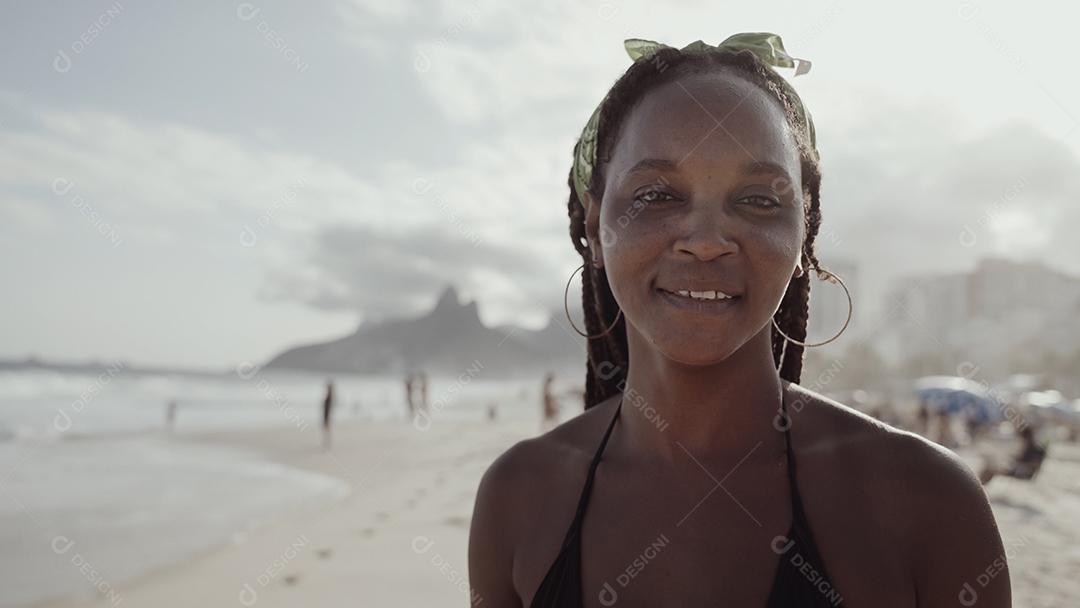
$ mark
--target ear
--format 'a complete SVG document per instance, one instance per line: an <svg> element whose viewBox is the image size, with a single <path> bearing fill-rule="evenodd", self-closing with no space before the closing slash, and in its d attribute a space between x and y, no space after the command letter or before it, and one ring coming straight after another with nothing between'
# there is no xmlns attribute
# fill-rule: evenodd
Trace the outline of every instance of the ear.
<svg viewBox="0 0 1080 608"><path fill-rule="evenodd" d="M603 267L603 257L602 240L600 234L600 204L590 193L586 192L581 200L585 213L584 219L585 223L585 230L589 248L593 256L592 263L598 267Z"/></svg>

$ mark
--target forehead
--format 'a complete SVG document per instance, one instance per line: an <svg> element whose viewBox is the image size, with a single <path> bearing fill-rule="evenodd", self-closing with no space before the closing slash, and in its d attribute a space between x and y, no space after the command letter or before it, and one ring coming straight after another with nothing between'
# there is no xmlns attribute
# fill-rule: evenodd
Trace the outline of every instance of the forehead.
<svg viewBox="0 0 1080 608"><path fill-rule="evenodd" d="M678 164L679 169L712 171L721 166L734 168L755 163L774 163L786 168L792 179L799 179L799 152L778 100L743 78L728 72L711 73L684 76L649 91L625 119L610 161L608 176L616 178L640 160L645 158L666 159Z"/></svg>

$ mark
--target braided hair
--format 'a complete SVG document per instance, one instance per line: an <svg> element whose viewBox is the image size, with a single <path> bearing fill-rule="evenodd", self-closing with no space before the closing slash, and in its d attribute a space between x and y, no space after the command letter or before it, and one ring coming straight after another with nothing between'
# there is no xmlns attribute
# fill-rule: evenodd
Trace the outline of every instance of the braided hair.
<svg viewBox="0 0 1080 608"><path fill-rule="evenodd" d="M823 271L814 252L814 243L820 224L820 195L821 171L817 155L782 84L782 77L747 50L716 49L686 53L674 48L662 48L646 60L637 61L615 82L601 106L596 138L597 160L587 190L596 201L603 198L604 172L622 124L636 103L650 90L683 76L718 71L731 72L758 86L781 104L798 146L800 158L806 234L801 254L805 272L791 280L773 319L785 334L798 341L806 341L810 291L809 270ZM586 237L585 208L575 192L572 169L568 181L570 192L568 203L571 241L584 262L582 300L586 332L590 335L600 334L611 325L619 310L603 269L593 267ZM589 341L584 405L587 409L620 392L624 386L629 365L625 316L620 316L617 324L604 336ZM772 327L771 340L774 362L781 378L796 383L800 382L804 347L787 341Z"/></svg>

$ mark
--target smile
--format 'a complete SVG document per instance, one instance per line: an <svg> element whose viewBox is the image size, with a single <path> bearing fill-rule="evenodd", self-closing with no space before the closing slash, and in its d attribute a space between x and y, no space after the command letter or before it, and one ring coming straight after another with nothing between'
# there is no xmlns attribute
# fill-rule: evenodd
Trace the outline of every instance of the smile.
<svg viewBox="0 0 1080 608"><path fill-rule="evenodd" d="M714 290L702 291L681 290L671 291L661 288L655 289L664 300L681 309L702 312L722 312L732 307L741 297Z"/></svg>
<svg viewBox="0 0 1080 608"><path fill-rule="evenodd" d="M704 291L678 290L676 291L667 291L670 293L683 297L688 297L697 300L705 300L728 299L734 297L723 292L714 290Z"/></svg>

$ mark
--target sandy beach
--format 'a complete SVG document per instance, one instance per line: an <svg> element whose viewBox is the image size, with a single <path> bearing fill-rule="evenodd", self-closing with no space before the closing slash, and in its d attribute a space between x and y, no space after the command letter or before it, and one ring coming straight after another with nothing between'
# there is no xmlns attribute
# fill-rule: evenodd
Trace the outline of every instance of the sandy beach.
<svg viewBox="0 0 1080 608"><path fill-rule="evenodd" d="M460 606L467 602L467 532L476 485L490 460L536 425L520 423L435 423L423 432L404 422L356 422L336 428L333 449L327 452L311 441L318 436L289 429L218 433L180 440L219 443L248 448L279 462L338 477L353 486L351 494L333 504L309 506L283 513L277 520L250 532L238 532L231 542L185 564L158 571L128 583L112 583L118 594L111 598L86 596L39 604L45 606L227 606L244 605L279 606L399 605Z"/></svg>
<svg viewBox="0 0 1080 608"><path fill-rule="evenodd" d="M80 596L38 605L52 608L104 606L263 606L459 606L468 605L466 546L475 488L486 467L505 447L536 432L535 422L520 420L494 422L437 422L423 432L402 421L352 422L335 429L334 448L326 453L311 441L315 436L286 429L204 434L176 440L244 447L279 463L337 477L352 486L351 494L337 501L294 509L250 532L238 532L228 543L187 562L115 586L113 597ZM1010 565L1016 606L1033 608L1077 606L1080 594L1080 447L1057 443L1036 484L997 477L987 487L1000 525ZM978 572L970 583L978 589Z"/></svg>
<svg viewBox="0 0 1080 608"><path fill-rule="evenodd" d="M996 476L986 487L1001 533L1010 570L1015 607L1062 608L1080 606L1080 490L1080 447L1075 444L1057 443L1051 446L1050 456L1034 483ZM978 589L978 581L970 583Z"/></svg>

